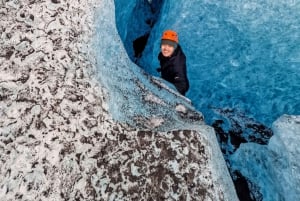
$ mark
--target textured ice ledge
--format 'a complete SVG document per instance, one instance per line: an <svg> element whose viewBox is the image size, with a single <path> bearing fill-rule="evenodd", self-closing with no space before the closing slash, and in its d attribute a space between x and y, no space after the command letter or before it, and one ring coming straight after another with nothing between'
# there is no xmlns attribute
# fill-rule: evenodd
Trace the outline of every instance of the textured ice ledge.
<svg viewBox="0 0 300 201"><path fill-rule="evenodd" d="M299 159L300 149L299 145L300 141L300 116L283 115L273 124L274 136L270 140L268 147L272 156L272 166L274 170L271 175L274 179L278 189L281 195L287 200L300 200L300 168Z"/></svg>
<svg viewBox="0 0 300 201"><path fill-rule="evenodd" d="M300 127L300 116L283 115L277 120L273 124L272 130L274 131L274 134L267 145L262 145L251 143L241 144L240 148L232 155L233 169L239 170L257 186L250 186L253 188L258 188L262 195L256 195L256 197L262 197L268 201L291 200L299 200L300 191L298 187L300 184L300 179L299 174L300 170L299 159L300 147L299 149L300 135L299 131ZM257 164L254 167L253 164ZM252 189L254 193L254 189Z"/></svg>

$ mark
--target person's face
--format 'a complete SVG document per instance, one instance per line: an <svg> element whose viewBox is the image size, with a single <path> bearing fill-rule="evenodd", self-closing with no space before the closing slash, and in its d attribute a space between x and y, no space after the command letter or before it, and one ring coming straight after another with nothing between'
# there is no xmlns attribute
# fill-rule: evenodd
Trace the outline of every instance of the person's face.
<svg viewBox="0 0 300 201"><path fill-rule="evenodd" d="M163 56L166 57L170 57L173 53L175 49L174 46L167 44L161 44L161 51Z"/></svg>

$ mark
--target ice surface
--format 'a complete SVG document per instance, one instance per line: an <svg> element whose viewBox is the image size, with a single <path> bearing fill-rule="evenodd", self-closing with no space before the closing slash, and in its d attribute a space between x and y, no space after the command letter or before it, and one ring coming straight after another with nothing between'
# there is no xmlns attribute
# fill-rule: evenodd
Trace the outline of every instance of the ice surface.
<svg viewBox="0 0 300 201"><path fill-rule="evenodd" d="M63 1L39 1L34 3L25 1L6 1L1 9L1 49L3 53L0 58L1 65L0 154L1 181L0 200L56 200L67 199L74 200L83 198L96 200L101 198L121 199L124 195L122 190L115 192L119 187L127 190L135 187L137 178L127 178L124 183L111 181L120 179L119 172L127 176L143 173L146 182L152 171L169 170L179 173L173 175L180 180L185 181L184 173L189 174L190 183L205 185L193 187L196 195L200 190L206 190L208 197L217 197L221 200L236 200L235 194L212 128L203 124L201 113L195 112L189 101L180 95L160 79L151 78L129 60L115 28L113 0L99 2L94 47L96 57L95 62L91 63L89 54L84 47L91 47L86 44L90 39L92 27L90 19L94 2L87 2L77 0L71 4ZM282 185L269 187L273 189L281 189L285 193L288 187L299 186L298 178L299 166L294 163L299 152L297 139L293 139L291 148L283 149L282 142L284 138L280 137L270 142L269 148L274 155L280 155L282 150L286 150L283 161L274 172L280 176L280 170L287 168ZM202 5L210 23L206 28L211 28L211 39L215 39L214 31L218 30L218 20L224 19L231 14L229 6L217 1L210 1L205 5L202 1L192 5ZM295 52L290 56L285 46L274 46L272 55L278 52L294 64L283 71L290 72L291 84L282 76L284 83L294 89L290 95L297 95L294 100L297 105L298 91L293 76L297 77L299 56L298 45L293 46ZM260 43L252 43L256 36L254 28L247 36L251 44L249 61L261 62L272 57L264 55L269 46L256 53L256 48ZM289 134L299 133L298 119L287 117L283 125L275 123L274 131L279 133L292 123L294 131ZM284 27L296 32L293 39L296 45L298 41L297 24L292 21L299 19L295 12L286 12L292 15L290 23ZM109 111L115 119L139 125L138 129L150 129L149 133L138 131L127 125L117 123L111 120ZM182 7L183 13L179 12L175 15L185 20L183 25L187 25L189 13L189 3ZM166 1L163 12L168 14L170 10L177 11L183 2L178 1L174 8L170 6L171 1ZM240 69L242 59L235 57L229 59L230 66ZM267 2L277 11L280 6L286 6L287 11L294 11L287 3L280 4ZM91 74L94 65L97 66L101 86ZM163 155L168 151L176 154L177 162ZM244 33L239 31L248 29L236 25L236 31L244 41ZM263 176L273 174L263 170L263 162L261 168L255 165L252 169L261 170ZM217 64L228 60L216 53ZM188 191L190 187L181 182L178 189ZM256 10L260 7L252 3L244 9ZM214 19L212 11L223 11L227 11ZM211 46L215 51L217 45L228 47L217 40ZM292 189L291 199L297 199L298 190ZM165 174L166 184L173 184L169 174ZM293 177L295 182L291 183L290 167L285 164L291 164ZM170 193L169 198L178 199L178 193ZM193 49L185 48L186 52L192 57ZM183 37L182 44L188 44L189 38ZM266 198L273 192L265 188ZM125 164L121 169L115 168L115 164ZM153 132L157 128L169 131L165 132ZM221 26L220 33L227 30L227 26ZM146 164L142 162L150 158L155 160ZM211 57L207 53L207 59L205 64L210 63ZM179 20L173 24L175 28L181 24ZM275 59L279 67L283 62L279 59ZM216 89L208 82L207 88ZM230 23L239 23L238 17ZM209 102L210 96L204 96L205 100ZM160 16L164 23L167 16ZM291 107L298 109L294 101ZM282 195L274 194L275 200ZM172 129L195 129L177 131ZM227 87L228 83L224 82L221 86ZM210 100L217 104L219 100ZM237 12L243 9L236 7ZM265 23L260 29L266 28ZM105 105L110 101L109 108ZM295 9L300 7L295 3ZM141 169L141 164L147 167ZM148 186L154 186L150 181ZM284 85L282 90L288 89ZM200 11L194 8L193 12ZM154 56L156 60L156 47Z"/></svg>
<svg viewBox="0 0 300 201"><path fill-rule="evenodd" d="M240 148L234 154L231 159L232 163L232 167L234 170L238 170L257 185L256 187L252 186L254 188L259 188L260 193L262 193L264 201L296 200L300 200L300 166L298 161L300 160L300 150L299 146L300 140L300 135L299 131L300 127L300 116L290 116L284 115L277 120L273 125L274 135L270 140L268 145L261 145L250 143L242 144ZM255 200L259 200L259 195L254 195ZM252 193L256 191L252 189Z"/></svg>
<svg viewBox="0 0 300 201"><path fill-rule="evenodd" d="M273 129L275 134L270 140L268 147L272 157L271 163L273 166L274 171L271 177L275 178L277 188L280 189L280 193L285 197L285 200L300 200L300 162L300 145L299 147L300 139L300 116L290 116L284 115L277 120L273 125Z"/></svg>

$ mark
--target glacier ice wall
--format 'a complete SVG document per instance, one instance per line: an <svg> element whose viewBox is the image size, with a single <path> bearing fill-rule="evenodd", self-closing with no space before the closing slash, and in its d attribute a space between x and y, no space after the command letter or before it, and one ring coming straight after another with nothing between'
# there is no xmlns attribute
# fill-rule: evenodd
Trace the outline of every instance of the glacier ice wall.
<svg viewBox="0 0 300 201"><path fill-rule="evenodd" d="M117 27L119 31L119 34L122 40L128 55L131 60L136 61L137 57L141 57L140 52L142 52L152 28L156 22L157 18L160 13L160 8L163 1L161 0L155 0L147 1L149 0L137 1L119 1L115 0L116 10L116 19ZM138 41L134 42L138 39Z"/></svg>

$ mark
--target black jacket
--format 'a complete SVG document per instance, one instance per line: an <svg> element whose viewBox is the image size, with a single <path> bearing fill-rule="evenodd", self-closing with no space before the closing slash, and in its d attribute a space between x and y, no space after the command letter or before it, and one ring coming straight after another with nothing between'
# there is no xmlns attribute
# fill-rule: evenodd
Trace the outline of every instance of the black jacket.
<svg viewBox="0 0 300 201"><path fill-rule="evenodd" d="M159 53L158 58L159 59L161 68L160 69L162 78L175 85L176 89L183 95L188 91L189 87L189 82L187 77L186 64L186 57L181 48L179 44L171 57L164 57L161 52Z"/></svg>

